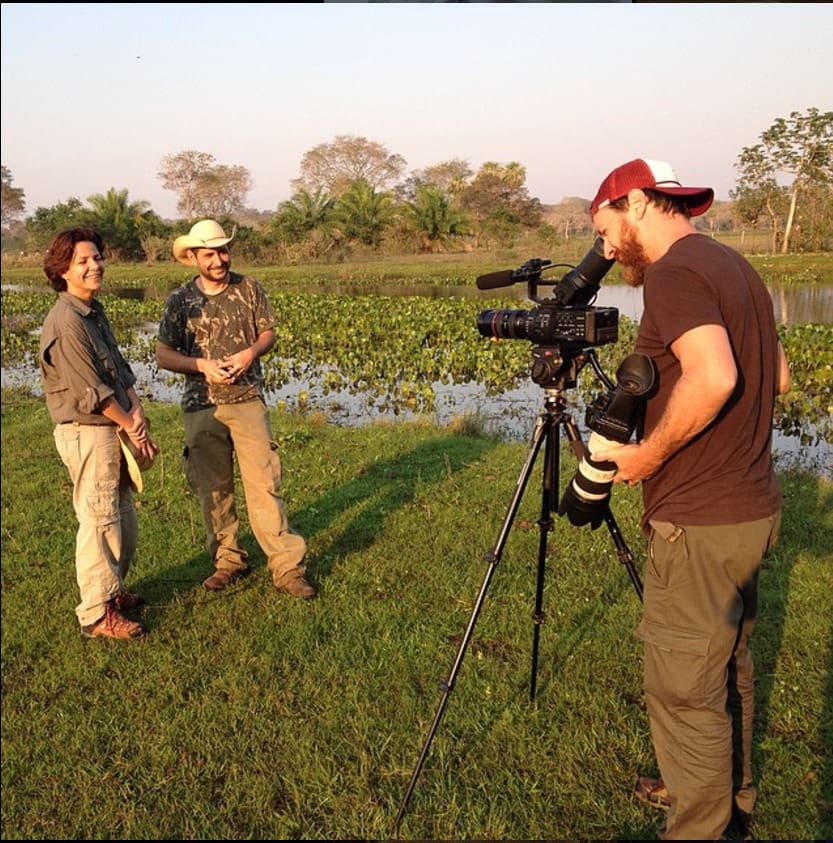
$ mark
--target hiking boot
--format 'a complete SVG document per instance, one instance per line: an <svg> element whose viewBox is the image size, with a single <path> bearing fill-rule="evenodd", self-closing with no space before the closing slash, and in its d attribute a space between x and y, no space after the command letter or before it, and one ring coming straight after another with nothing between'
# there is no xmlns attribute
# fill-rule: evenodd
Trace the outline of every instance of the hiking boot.
<svg viewBox="0 0 833 843"><path fill-rule="evenodd" d="M242 574L242 572L228 569L218 569L214 571L215 572L203 581L203 586L207 589L213 591L221 591L234 583Z"/></svg>
<svg viewBox="0 0 833 843"><path fill-rule="evenodd" d="M80 627L83 635L91 638L102 637L117 639L137 639L146 636L146 630L142 625L125 617L114 608L115 599L107 602L104 616L94 623Z"/></svg>
<svg viewBox="0 0 833 843"><path fill-rule="evenodd" d="M665 811L669 810L670 806L670 798L667 790L661 778L654 778L646 776L641 776L637 780L634 786L633 795L636 800Z"/></svg>
<svg viewBox="0 0 833 843"><path fill-rule="evenodd" d="M297 576L276 586L279 591L303 599L310 599L315 597L317 593L315 588L302 576Z"/></svg>
<svg viewBox="0 0 833 843"><path fill-rule="evenodd" d="M139 594L126 591L122 591L112 601L115 609L119 612L129 611L144 605L145 601L144 597Z"/></svg>

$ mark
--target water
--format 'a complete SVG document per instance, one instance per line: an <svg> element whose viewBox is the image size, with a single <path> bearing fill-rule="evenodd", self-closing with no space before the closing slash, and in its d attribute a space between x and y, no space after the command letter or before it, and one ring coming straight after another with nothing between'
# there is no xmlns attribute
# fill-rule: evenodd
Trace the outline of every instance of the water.
<svg viewBox="0 0 833 843"><path fill-rule="evenodd" d="M436 398L433 416L439 424L444 425L461 416L466 415L477 418L484 429L509 441L530 441L539 413L544 409L545 393L542 387L531 381L499 396L488 396L480 385L471 383L452 385L434 383ZM289 383L266 397L270 406L282 406L288 409L318 409L335 423L347 426L362 426L380 418L393 417L393 413L382 413L361 397L344 392L324 394L320 386L312 382ZM773 450L778 466L800 465L809 467L833 481L833 443L822 440L813 445L802 445L798 437L786 436L776 430L773 434ZM584 420L584 405L576 393L566 391L567 411L579 428L582 438L587 438ZM402 409L395 417L405 420L416 418L418 414ZM298 397L302 390L305 394L304 402L299 403Z"/></svg>
<svg viewBox="0 0 833 843"><path fill-rule="evenodd" d="M778 289L768 288L773 301L776 323L789 326L808 323L825 324L833 324L833 286ZM601 287L596 304L600 306L619 308L620 316L626 316L636 321L640 320L642 313L642 290L620 285L607 287Z"/></svg>
<svg viewBox="0 0 833 843"><path fill-rule="evenodd" d="M481 385L471 383L451 385L438 383L434 384L436 399L432 418L441 426L465 415L476 418L483 429L508 441L529 442L539 413L544 409L545 391L531 380L515 389L496 396L488 396ZM321 412L334 424L351 427L359 427L383 419L415 420L419 414L405 409L396 411L382 410L370 403L368 397L343 391L331 391L325 394L322 381L299 380L290 382L279 389L270 391L266 396L268 405L273 408L281 407L291 411ZM809 467L833 481L833 443L822 440L814 445L802 445L797 437L788 437L774 430L773 451L780 468L795 464ZM149 365L133 364L139 394L145 398L168 403L178 403L181 396L181 386L160 380ZM41 394L39 381L24 370L8 371L4 369L2 373L2 387L28 385L35 394ZM568 413L577 425L585 442L584 406L577 394L568 390L565 394Z"/></svg>
<svg viewBox="0 0 833 843"><path fill-rule="evenodd" d="M477 417L486 429L510 440L528 440L543 404L543 389L531 381L497 397L487 395L479 384L433 384L436 398L434 415L438 423L444 424L465 413ZM345 392L325 393L321 382L293 381L266 396L270 405L296 409L319 410L335 423L350 426L361 426L375 420L394 417L394 413L369 404L366 397ZM777 322L789 325L811 323L833 323L833 286L770 289ZM340 287L328 287L326 292L347 295L421 296L426 297L459 296L483 298L494 297L495 290L483 292L471 286L439 287L428 285L381 285L372 289L347 285ZM786 437L776 431L774 435L774 450L782 463L793 461L812 466L833 480L833 444L824 441L812 446L802 446L796 437ZM622 285L601 286L595 305L602 307L617 307L621 316L638 321L642 313L642 290ZM155 400L174 403L179 401L180 389L163 381L147 366L135 365L140 393ZM39 395L40 385L36 369L33 365L13 369L2 367L2 387L27 386ZM518 307L529 306L526 288L521 284L501 292L519 299ZM570 407L570 415L583 428L583 406ZM415 415L405 409L396 413L397 418L410 419ZM125 296L142 298L143 292L131 289L124 291ZM568 403L573 403L574 394L567 392Z"/></svg>

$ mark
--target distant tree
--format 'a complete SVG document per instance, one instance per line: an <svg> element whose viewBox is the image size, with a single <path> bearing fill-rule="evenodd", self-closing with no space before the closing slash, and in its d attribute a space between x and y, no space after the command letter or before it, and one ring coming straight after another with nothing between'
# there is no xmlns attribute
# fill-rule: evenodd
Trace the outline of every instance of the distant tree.
<svg viewBox="0 0 833 843"><path fill-rule="evenodd" d="M576 235L585 235L592 230L592 224L589 214L589 200L578 197L565 197L558 204L546 208L542 213L546 220L560 236L565 241Z"/></svg>
<svg viewBox="0 0 833 843"><path fill-rule="evenodd" d="M777 176L785 174L793 178L788 188L789 202L781 243L781 252L786 253L789 249L799 198L816 185L830 185L833 180L833 111L821 112L816 108L809 108L805 115L794 110L788 119L778 117L771 127L761 134L761 143L743 149L736 165L740 173L739 199L744 191L758 192L767 197L765 204L769 212L773 212L774 201L779 192Z"/></svg>
<svg viewBox="0 0 833 843"><path fill-rule="evenodd" d="M439 189L453 200L461 193L473 174L468 162L462 159L455 158L413 172L403 185L399 187L398 191L405 199L414 200L417 190L422 187L433 187Z"/></svg>
<svg viewBox="0 0 833 843"><path fill-rule="evenodd" d="M25 193L23 189L12 187L13 178L10 170L4 165L2 165L2 193L0 196L0 211L2 215L2 227L5 228L20 217L25 212Z"/></svg>
<svg viewBox="0 0 833 843"><path fill-rule="evenodd" d="M176 154L163 156L158 176L163 183L164 188L178 193L177 211L188 221L201 217L218 217L235 213L244 210L247 196L252 187L251 173L243 166L217 165L213 155L193 150L187 150Z"/></svg>
<svg viewBox="0 0 833 843"><path fill-rule="evenodd" d="M523 228L537 228L543 217L543 209L539 200L530 197L524 185L526 173L524 167L516 162L505 165L487 161L478 171L471 183L462 190L459 199L461 208L469 214L477 225L482 235L503 245L511 244Z"/></svg>
<svg viewBox="0 0 833 843"><path fill-rule="evenodd" d="M334 201L321 187L313 192L301 190L279 205L270 226L278 238L286 242L299 242L314 230L324 231L332 226Z"/></svg>
<svg viewBox="0 0 833 843"><path fill-rule="evenodd" d="M425 184L439 188L453 198L459 194L474 174L468 162L462 159L454 158L425 168L422 173Z"/></svg>
<svg viewBox="0 0 833 843"><path fill-rule="evenodd" d="M26 219L26 244L29 251L45 251L48 247L56 233L66 228L79 225L95 225L94 213L89 209L84 207L79 198L71 197L66 202L57 204L51 207L39 207L35 210L34 214Z"/></svg>
<svg viewBox="0 0 833 843"><path fill-rule="evenodd" d="M153 211L149 211L141 216L137 221L136 234L139 245L147 263L156 263L163 255L170 257L173 238L173 226L166 222Z"/></svg>
<svg viewBox="0 0 833 843"><path fill-rule="evenodd" d="M189 221L195 218L196 213L198 188L201 177L214 166L215 159L213 155L193 150L186 150L176 154L167 155L162 158L161 167L157 177L162 181L164 189L176 192L179 196L177 203L177 210Z"/></svg>
<svg viewBox="0 0 833 843"><path fill-rule="evenodd" d="M213 218L233 215L244 209L247 195L252 187L252 181L248 170L241 166L216 165L199 175L194 186L192 213L200 217Z"/></svg>
<svg viewBox="0 0 833 843"><path fill-rule="evenodd" d="M113 257L117 259L129 259L136 258L141 250L139 239L139 222L147 214L152 213L148 202L141 200L134 202L129 201L128 189L117 190L111 187L106 194L95 194L88 197L87 201L91 208L93 225L102 235Z"/></svg>
<svg viewBox="0 0 833 843"><path fill-rule="evenodd" d="M489 162L483 163L477 175L488 175L495 176L507 184L515 188L522 188L526 179L526 172L525 167L518 162L514 161L504 165L497 162Z"/></svg>
<svg viewBox="0 0 833 843"><path fill-rule="evenodd" d="M750 188L742 190L730 191L730 195L733 199L730 205L733 220L735 227L740 229L741 239L741 245L743 247L747 228L756 229L764 207L764 200L762 196Z"/></svg>
<svg viewBox="0 0 833 843"><path fill-rule="evenodd" d="M334 207L334 218L344 236L361 244L377 248L381 243L385 227L392 221L394 213L392 196L388 193L378 192L370 185L363 182L356 182L340 197Z"/></svg>
<svg viewBox="0 0 833 843"><path fill-rule="evenodd" d="M418 187L415 199L406 204L408 220L421 241L421 251L434 252L447 247L471 231L467 215L454 207L450 198L441 188L433 186Z"/></svg>
<svg viewBox="0 0 833 843"><path fill-rule="evenodd" d="M739 186L730 192L730 197L734 202L734 213L736 218L754 228L762 214L766 214L770 222L771 238L771 251L776 253L781 233L781 221L786 213L789 205L787 190L777 183L771 162L765 156L761 144L754 147L744 148L735 166L739 174Z"/></svg>
<svg viewBox="0 0 833 843"><path fill-rule="evenodd" d="M701 216L694 218L693 222L698 230L708 232L713 236L722 231L732 231L734 218L733 207L733 203L725 201L715 200L714 201L707 213Z"/></svg>
<svg viewBox="0 0 833 843"><path fill-rule="evenodd" d="M356 135L338 135L332 142L320 144L305 153L300 164L300 177L291 182L295 191L305 190L312 193L320 189L330 195L338 198L356 184L365 184L374 191L383 191L399 179L406 166L405 160L399 154L391 154L384 145Z"/></svg>
<svg viewBox="0 0 833 843"><path fill-rule="evenodd" d="M811 183L803 191L801 204L797 208L791 242L795 250L820 251L833 251L833 184Z"/></svg>

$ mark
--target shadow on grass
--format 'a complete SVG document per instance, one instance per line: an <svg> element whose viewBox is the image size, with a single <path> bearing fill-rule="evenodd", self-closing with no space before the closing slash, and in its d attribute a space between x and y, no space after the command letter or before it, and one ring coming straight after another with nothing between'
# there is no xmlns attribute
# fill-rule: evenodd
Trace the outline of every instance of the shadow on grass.
<svg viewBox="0 0 833 843"><path fill-rule="evenodd" d="M784 501L784 517L778 545L763 561L759 583L759 604L758 619L750 641L755 660L756 702L755 731L753 737L753 771L758 782L776 758L767 748L772 727L772 701L775 693L779 659L783 657L785 624L791 601L795 565L800 559L808 557L821 561L826 547L828 564L832 561L828 550L833 547L833 487L822 488L812 474L797 469L784 472L780 477ZM823 755L820 770L808 770L806 778L821 776L819 790L823 799L815 807L821 839L833 838L833 623L826 649L830 655L826 666L825 689L822 695L822 708L819 712L818 744L810 749ZM789 788L801 788L808 781L797 781L783 784ZM807 727L806 734L817 733L815 728ZM797 798L803 801L807 798L798 791ZM824 647L825 643L820 640L814 646ZM790 736L781 735L781 740L788 741Z"/></svg>
<svg viewBox="0 0 833 843"><path fill-rule="evenodd" d="M309 578L318 585L325 584L340 556L359 552L369 547L384 533L386 520L396 511L412 502L417 494L448 479L451 474L461 471L498 443L492 438L448 433L423 442L413 448L387 460L368 458L353 480L331 488L307 506L289 513L291 527L309 542L346 516L346 524L323 545L319 546L309 560ZM165 567L137 564L129 576L131 589L140 591L147 597L149 609L163 609L168 602L183 599L192 594L202 602L211 597L237 594L261 578L252 575L266 566L266 558L249 527L243 495L238 488L237 504L240 521L239 543L248 554L249 574L229 590L215 594L203 590L200 582L214 570L209 555L205 549L182 561ZM140 551L155 544L149 524L154 518L169 522L173 519L183 522L204 548L205 535L196 499L184 486L177 512L161 501L146 508L141 515ZM151 571L135 580L142 568Z"/></svg>
<svg viewBox="0 0 833 843"><path fill-rule="evenodd" d="M359 552L370 547L385 530L385 523L392 513L408 505L429 486L439 485L452 474L463 470L497 444L494 439L449 433L423 442L416 447L387 460L368 460L354 479L326 492L308 506L292 513L291 518L294 528L310 541L349 514L347 523L317 551L311 573L320 583L327 579L340 556Z"/></svg>

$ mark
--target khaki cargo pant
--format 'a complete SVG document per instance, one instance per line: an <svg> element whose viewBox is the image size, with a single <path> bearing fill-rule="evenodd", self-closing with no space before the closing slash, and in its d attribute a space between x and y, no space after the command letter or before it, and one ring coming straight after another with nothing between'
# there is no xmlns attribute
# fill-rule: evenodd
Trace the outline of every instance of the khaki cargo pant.
<svg viewBox="0 0 833 843"><path fill-rule="evenodd" d="M234 486L234 459L236 455L251 528L264 554L275 584L279 585L305 572L302 562L306 552L305 539L289 530L281 488L281 466L277 443L273 440L267 406L260 400L223 405L184 414L185 446L183 454L185 473L190 487L198 497L207 534L207 544L216 568L240 572L247 568L247 555L238 542L239 525Z"/></svg>
<svg viewBox="0 0 833 843"><path fill-rule="evenodd" d="M738 524L714 526L680 526L664 521L651 521L649 558L645 573L642 619L636 633L645 643L644 685L653 743L660 772L672 800L661 835L661 839L719 839L731 819L733 806L751 815L757 795L751 765L754 706L753 660L747 645L756 619L758 577L762 556L776 544L781 512L767 518Z"/></svg>
<svg viewBox="0 0 833 843"><path fill-rule="evenodd" d="M138 538L138 519L128 473L123 460L115 425L81 425L73 422L55 425L53 433L56 447L73 483L72 501L78 524L75 546L75 564L80 600L75 609L79 624L86 627L104 616L107 603L121 591L137 548Z"/></svg>

